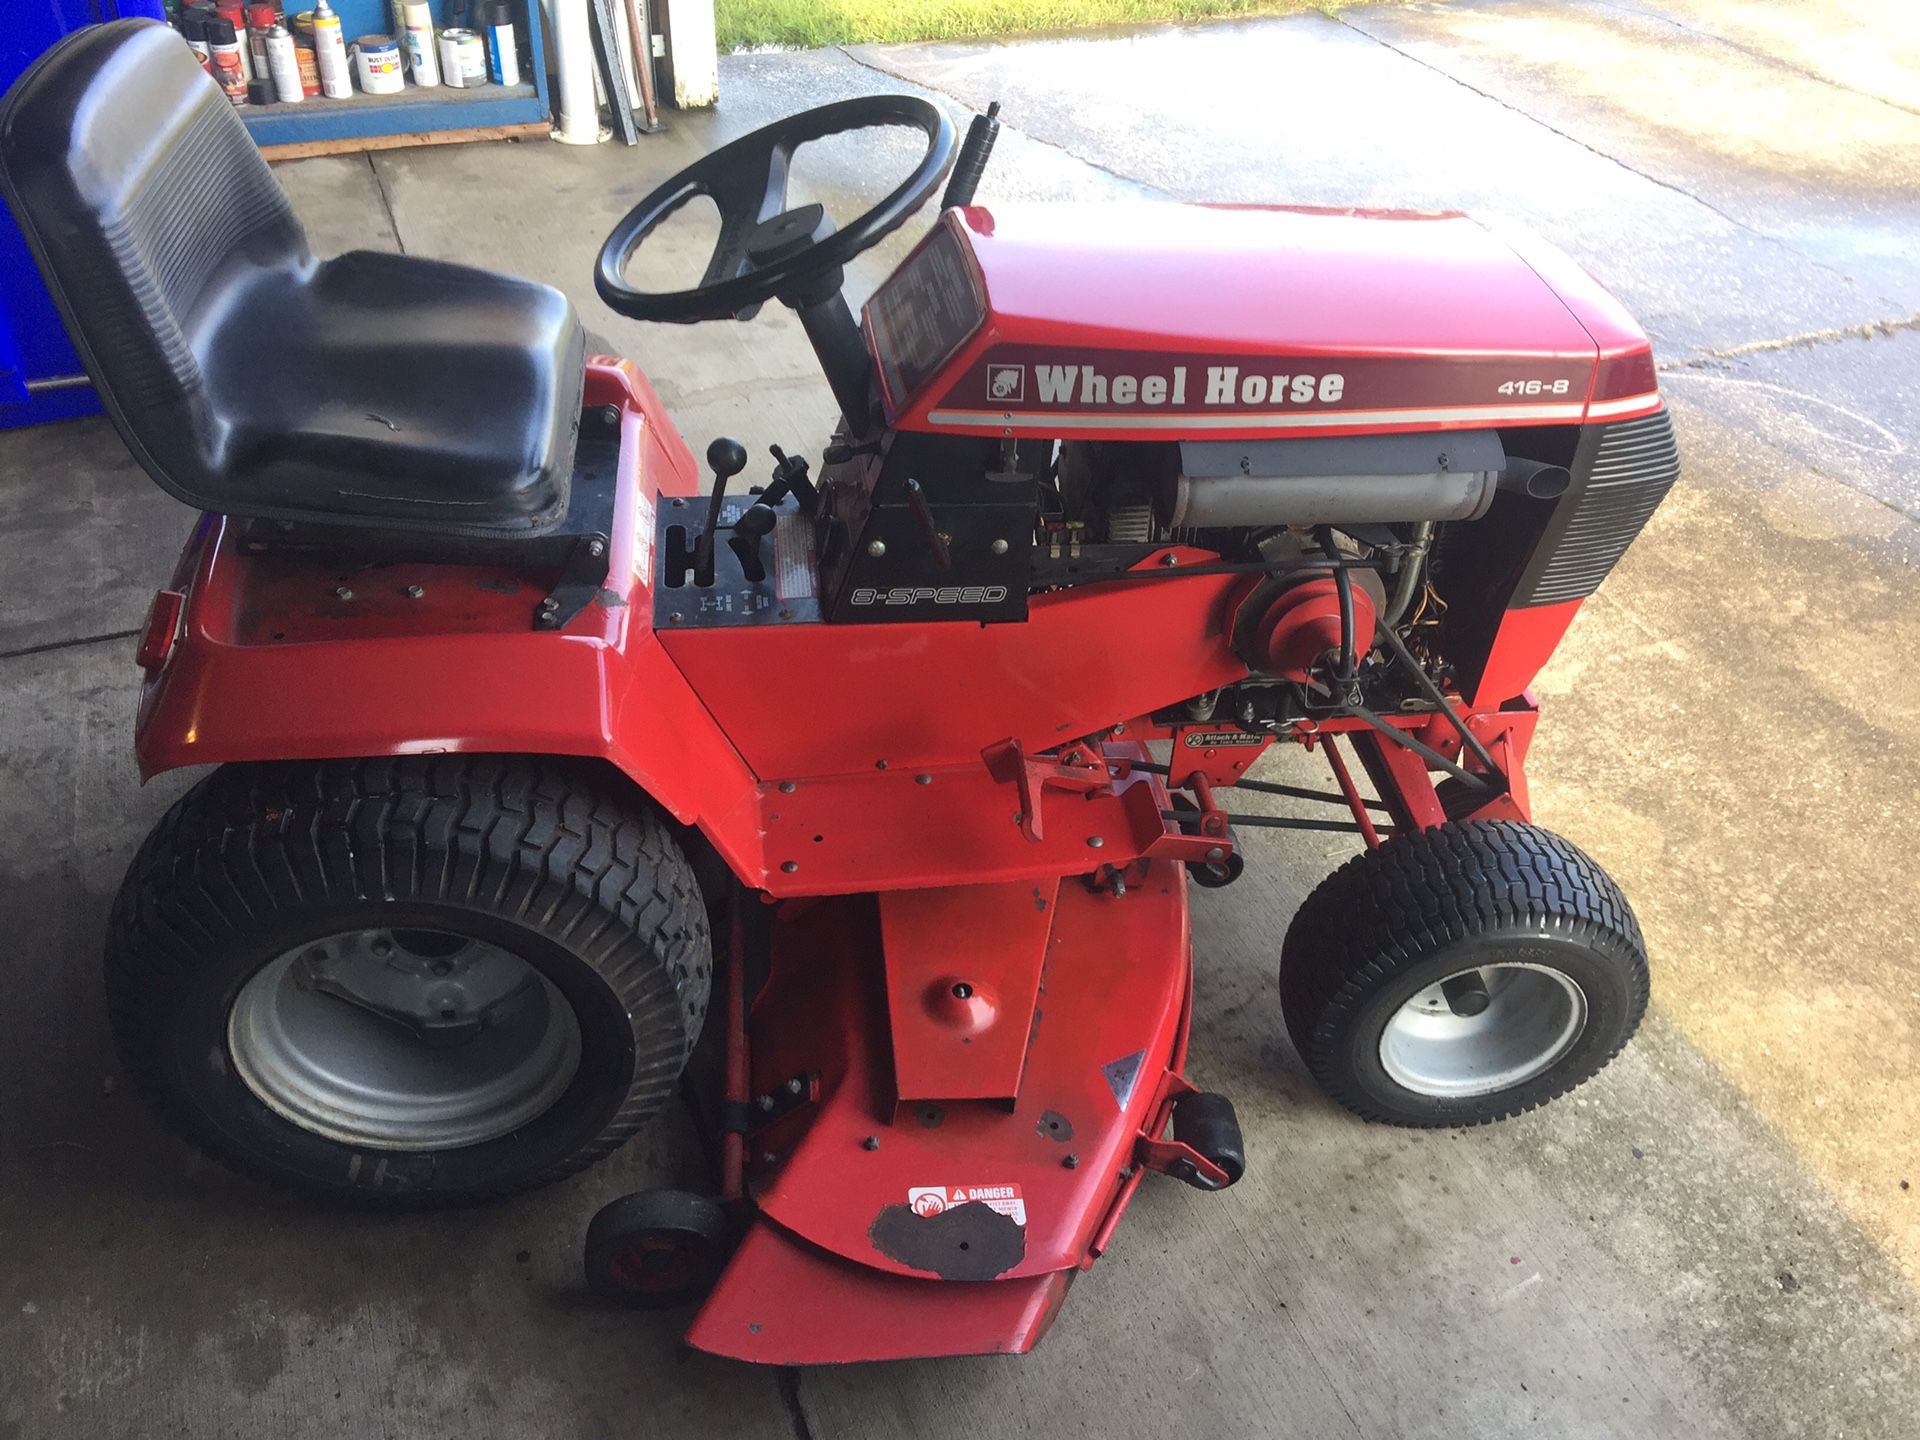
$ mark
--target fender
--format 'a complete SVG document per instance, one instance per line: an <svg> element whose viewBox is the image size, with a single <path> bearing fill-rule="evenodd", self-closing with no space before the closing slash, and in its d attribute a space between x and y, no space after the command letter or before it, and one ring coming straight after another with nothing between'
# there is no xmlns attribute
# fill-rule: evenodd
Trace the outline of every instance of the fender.
<svg viewBox="0 0 1920 1440"><path fill-rule="evenodd" d="M649 624L652 495L696 494L697 464L644 376L627 361L596 358L587 363L586 405L620 407L622 434L618 503L611 539L613 561L605 590L559 633L534 631L527 622L534 594L511 569L401 563L341 573L318 561L256 558L239 544L238 526L221 516L206 516L185 547L171 590L158 598L141 662L148 667L136 728L136 752L143 779L189 765L446 753L521 753L605 758L682 824L700 828L743 879L763 872L754 777L660 645Z"/></svg>

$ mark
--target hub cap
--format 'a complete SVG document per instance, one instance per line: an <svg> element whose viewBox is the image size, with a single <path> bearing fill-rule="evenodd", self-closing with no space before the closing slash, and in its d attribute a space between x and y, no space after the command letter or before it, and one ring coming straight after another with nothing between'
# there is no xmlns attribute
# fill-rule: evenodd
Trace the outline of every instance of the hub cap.
<svg viewBox="0 0 1920 1440"><path fill-rule="evenodd" d="M290 1122L335 1141L377 1149L422 1151L477 1144L509 1133L543 1113L566 1089L578 1068L581 1042L578 1023L570 1004L544 976L509 950L440 929L355 930L304 944L273 959L245 983L230 1012L227 1041L237 1073L258 1099Z"/></svg>
<svg viewBox="0 0 1920 1440"><path fill-rule="evenodd" d="M1389 1020L1379 1041L1380 1062L1391 1079L1412 1092L1433 1097L1458 1098L1486 1095L1518 1086L1544 1073L1570 1050L1585 1028L1588 1002L1578 985L1562 972L1533 964L1494 964L1458 972L1410 997ZM1459 985L1451 1002L1445 990L1448 984L1477 976L1485 992L1484 1009L1464 1014L1474 1006L1460 1003Z"/></svg>

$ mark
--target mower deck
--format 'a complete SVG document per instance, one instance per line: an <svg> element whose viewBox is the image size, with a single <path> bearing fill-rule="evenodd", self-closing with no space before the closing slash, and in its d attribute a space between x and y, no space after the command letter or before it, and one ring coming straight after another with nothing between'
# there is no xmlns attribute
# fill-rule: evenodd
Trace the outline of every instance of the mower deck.
<svg viewBox="0 0 1920 1440"><path fill-rule="evenodd" d="M748 1022L752 1093L740 1111L748 1125L746 1187L755 1215L750 1233L687 1334L696 1347L742 1359L787 1364L1025 1350L1038 1341L1071 1275L1098 1255L1140 1176L1139 1143L1166 1128L1172 1081L1184 1059L1191 974L1186 882L1178 864L1160 860L1121 895L1078 882L1000 884L787 903L773 921L770 974Z"/></svg>

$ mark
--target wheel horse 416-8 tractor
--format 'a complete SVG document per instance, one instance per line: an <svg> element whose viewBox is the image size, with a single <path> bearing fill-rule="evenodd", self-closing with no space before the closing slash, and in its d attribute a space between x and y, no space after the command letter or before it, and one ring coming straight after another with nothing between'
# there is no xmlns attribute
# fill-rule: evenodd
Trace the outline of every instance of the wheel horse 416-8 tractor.
<svg viewBox="0 0 1920 1440"><path fill-rule="evenodd" d="M1352 833L1358 852L1307 896L1278 956L1280 1014L1305 1064L1335 1098L1370 1121L1451 1128L1522 1112L1593 1076L1631 1035L1649 992L1642 940L1626 900L1581 850L1531 825L1523 767L1538 715L1527 686L1676 478L1677 456L1646 339L1612 298L1559 253L1458 215L1234 207L975 204L997 121L977 116L962 146L939 109L915 97L852 98L729 142L647 196L604 244L596 288L615 312L666 323L746 319L770 299L797 311L840 412L819 462L777 450L762 486L731 439L707 446L712 486L636 367L587 355L574 309L551 288L421 258L356 252L320 262L228 103L169 30L123 21L74 34L19 81L0 114L5 190L116 425L155 481L204 513L139 640L141 772L214 764L139 849L112 914L106 966L113 1027L128 1074L195 1144L262 1179L395 1207L471 1202L548 1183L604 1157L685 1088L714 1141L711 1193L645 1192L609 1204L589 1227L585 1268L597 1289L648 1304L702 1299L687 1339L713 1353L784 1364L1030 1349L1149 1173L1223 1191L1246 1165L1232 1104L1185 1078L1192 995L1189 896L1239 878L1252 825ZM887 125L925 139L911 175L844 228L785 197L789 159L804 142ZM701 284L669 294L631 288L628 263L668 215L704 194L722 220ZM908 220L953 170L940 215L856 320L842 294L842 266ZM1252 778L1274 744L1320 752L1324 790Z"/></svg>

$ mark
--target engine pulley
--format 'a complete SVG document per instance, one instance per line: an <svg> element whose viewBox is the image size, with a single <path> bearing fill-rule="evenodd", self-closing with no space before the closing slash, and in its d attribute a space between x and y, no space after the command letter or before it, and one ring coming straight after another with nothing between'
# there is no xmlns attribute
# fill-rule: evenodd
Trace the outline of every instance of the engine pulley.
<svg viewBox="0 0 1920 1440"><path fill-rule="evenodd" d="M1338 581L1328 573L1305 578L1283 589L1273 597L1248 637L1253 654L1266 670L1285 679L1303 682L1321 657L1342 644ZM1377 616L1374 598L1364 586L1352 586L1354 639L1355 650L1362 655L1371 647Z"/></svg>

